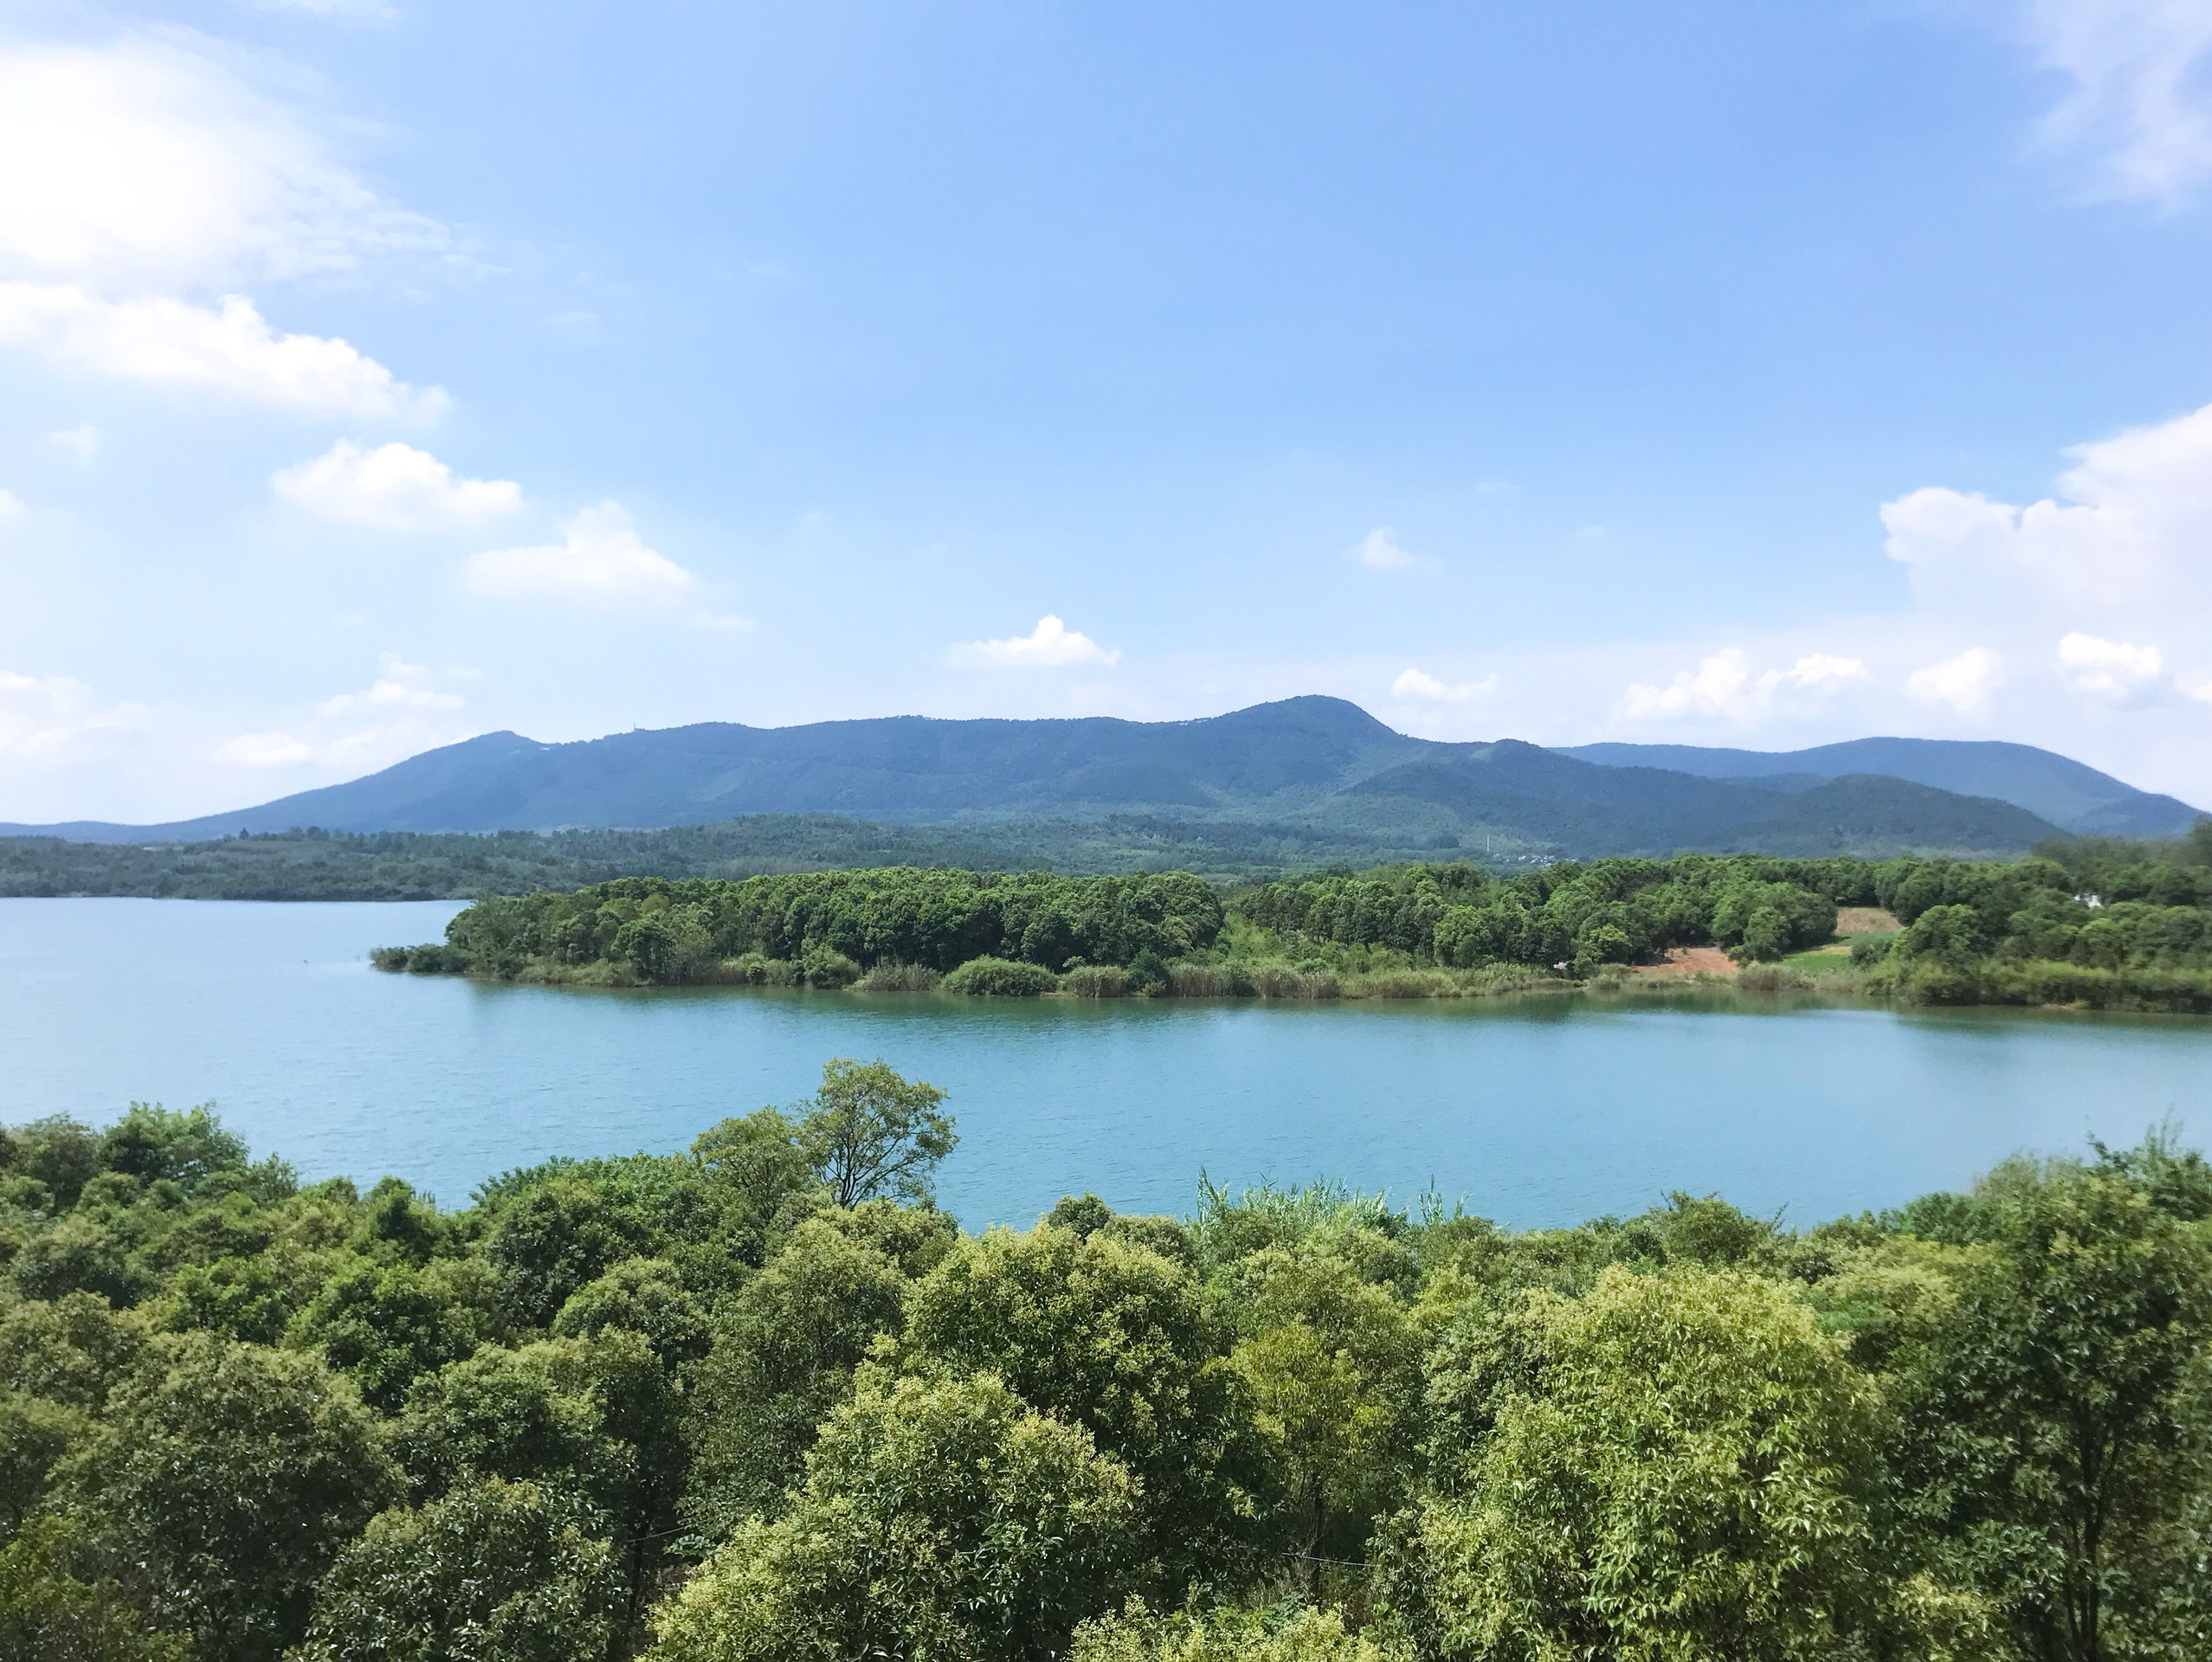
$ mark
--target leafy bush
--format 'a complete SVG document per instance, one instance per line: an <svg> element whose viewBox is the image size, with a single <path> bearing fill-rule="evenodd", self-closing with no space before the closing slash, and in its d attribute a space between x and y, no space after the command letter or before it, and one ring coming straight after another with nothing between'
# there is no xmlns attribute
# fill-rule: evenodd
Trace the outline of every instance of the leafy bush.
<svg viewBox="0 0 2212 1662"><path fill-rule="evenodd" d="M949 992L977 995L1025 997L1040 995L1057 989L1059 977L1042 966L983 956L964 963L945 977L943 987Z"/></svg>

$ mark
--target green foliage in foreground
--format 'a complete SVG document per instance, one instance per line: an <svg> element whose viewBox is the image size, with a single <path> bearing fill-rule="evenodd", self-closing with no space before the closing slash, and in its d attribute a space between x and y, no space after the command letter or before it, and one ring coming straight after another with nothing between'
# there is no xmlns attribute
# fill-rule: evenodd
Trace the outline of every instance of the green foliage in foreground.
<svg viewBox="0 0 2212 1662"><path fill-rule="evenodd" d="M444 944L378 950L381 968L616 985L721 982L1004 995L1137 994L1418 996L1519 989L1533 978L1586 980L1680 947L1719 945L1744 964L1770 964L1831 940L1841 905L1888 908L1906 928L1865 942L1825 980L1908 1002L2041 1003L2212 1013L2212 821L2202 834L2175 845L2060 844L2044 857L2019 861L1796 860L1706 855L1557 864L1507 879L1462 864L1398 866L1216 890L1191 873L1078 879L892 867L714 882L625 879L576 891L482 899L454 918Z"/></svg>
<svg viewBox="0 0 2212 1662"><path fill-rule="evenodd" d="M2156 1135L2136 1149L2004 1163L1973 1189L1797 1233L1684 1194L1639 1216L1519 1234L1430 1202L1412 1212L1340 1188L1202 1189L1190 1218L1125 1216L1086 1194L1028 1228L967 1235L930 1201L930 1173L954 1141L940 1093L882 1065L838 1060L808 1102L721 1122L680 1155L552 1162L494 1178L453 1211L396 1182L301 1185L280 1161L258 1162L209 1114L136 1107L105 1132L55 1118L0 1132L0 1652L14 1662L1532 1662L1536 1659L2177 1662L2212 1646L2212 1165Z"/></svg>

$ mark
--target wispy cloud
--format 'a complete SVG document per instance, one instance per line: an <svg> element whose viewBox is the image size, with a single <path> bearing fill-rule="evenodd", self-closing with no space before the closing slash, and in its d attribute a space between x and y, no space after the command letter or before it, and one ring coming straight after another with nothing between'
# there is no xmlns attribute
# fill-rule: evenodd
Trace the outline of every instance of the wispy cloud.
<svg viewBox="0 0 2212 1662"><path fill-rule="evenodd" d="M98 293L166 292L352 268L372 258L443 253L449 241L437 222L391 202L340 163L324 138L292 106L264 93L212 50L177 39L128 35L101 46L26 44L0 46L0 273L84 283Z"/></svg>
<svg viewBox="0 0 2212 1662"><path fill-rule="evenodd" d="M2046 136L2054 142L2085 150L2095 155L2106 192L2173 203L2212 177L2212 88L2205 71L2212 49L2212 8L2197 0L2028 0L2023 25L2041 63L2067 78L2070 90L2046 120Z"/></svg>

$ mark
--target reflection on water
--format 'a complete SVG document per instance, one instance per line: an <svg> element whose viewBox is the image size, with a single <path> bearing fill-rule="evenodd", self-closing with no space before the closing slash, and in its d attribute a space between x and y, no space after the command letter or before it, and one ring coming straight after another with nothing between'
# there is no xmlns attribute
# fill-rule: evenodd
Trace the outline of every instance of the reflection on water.
<svg viewBox="0 0 2212 1662"><path fill-rule="evenodd" d="M763 991L583 992L376 975L364 963L371 945L437 937L452 905L276 905L78 899L0 901L0 1120L59 1111L105 1121L130 1100L213 1101L258 1150L282 1152L307 1176L399 1174L455 1202L490 1173L551 1155L677 1149L718 1117L803 1096L830 1055L879 1056L950 1090L964 1142L943 1172L944 1199L970 1223L1029 1221L1063 1193L1088 1187L1120 1208L1184 1210L1202 1169L1220 1182L1330 1176L1407 1195L1428 1187L1521 1226L1640 1208L1671 1188L1707 1191L1803 1222L1963 1182L2013 1149L2078 1150L2089 1132L2126 1142L2164 1117L2201 1126L2212 1103L2212 1021L1981 1012L1899 1015L1878 1009L1557 998L1375 1004L1004 1002Z"/></svg>

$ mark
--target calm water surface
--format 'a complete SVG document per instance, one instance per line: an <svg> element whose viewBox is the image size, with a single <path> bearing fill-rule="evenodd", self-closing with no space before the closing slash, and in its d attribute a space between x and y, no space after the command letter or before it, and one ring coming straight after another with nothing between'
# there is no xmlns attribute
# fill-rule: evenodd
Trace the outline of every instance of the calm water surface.
<svg viewBox="0 0 2212 1662"><path fill-rule="evenodd" d="M830 1055L879 1056L950 1090L964 1140L942 1175L943 1198L970 1223L1029 1221L1062 1194L1088 1187L1123 1209L1186 1210L1202 1168L1221 1182L1331 1176L1408 1196L1430 1184L1504 1221L1526 1227L1641 1208L1670 1188L1720 1191L1744 1207L1804 1222L1961 1183L2013 1149L2078 1150L2089 1132L2122 1142L2172 1115L2196 1142L2212 1118L2212 1022L1804 1008L1753 1013L1545 1000L1508 1004L1303 1005L1016 1002L737 991L584 992L377 975L364 963L371 945L436 938L455 905L0 899L0 1121L62 1111L101 1123L133 1098L182 1105L212 1099L257 1150L283 1152L307 1176L399 1174L455 1203L484 1176L551 1155L678 1149L719 1117L803 1096Z"/></svg>

